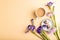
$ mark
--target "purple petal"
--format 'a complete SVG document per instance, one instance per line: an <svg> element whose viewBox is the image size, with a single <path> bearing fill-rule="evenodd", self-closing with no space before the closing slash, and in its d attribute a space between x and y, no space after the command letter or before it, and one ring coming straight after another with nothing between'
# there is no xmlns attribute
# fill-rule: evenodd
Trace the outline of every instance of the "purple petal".
<svg viewBox="0 0 60 40"><path fill-rule="evenodd" d="M42 25L42 28L44 31L48 31L49 29L50 28L46 25Z"/></svg>
<svg viewBox="0 0 60 40"><path fill-rule="evenodd" d="M32 30L32 32L35 28L36 27L32 25L28 25L28 30Z"/></svg>
<svg viewBox="0 0 60 40"><path fill-rule="evenodd" d="M53 2L49 2L48 4L47 2L47 6L52 6Z"/></svg>
<svg viewBox="0 0 60 40"><path fill-rule="evenodd" d="M40 34L42 30L42 28L43 27L39 26L36 31L37 31L38 34Z"/></svg>
<svg viewBox="0 0 60 40"><path fill-rule="evenodd" d="M46 25L42 25L42 27L48 28L48 26Z"/></svg>

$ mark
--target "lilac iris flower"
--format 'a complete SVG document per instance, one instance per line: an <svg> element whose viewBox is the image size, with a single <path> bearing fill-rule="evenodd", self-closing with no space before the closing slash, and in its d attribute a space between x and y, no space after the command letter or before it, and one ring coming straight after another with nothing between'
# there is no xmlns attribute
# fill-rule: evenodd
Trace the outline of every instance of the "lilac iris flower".
<svg viewBox="0 0 60 40"><path fill-rule="evenodd" d="M48 28L48 26L46 25L42 25L38 27L36 31L37 31L38 35L39 34L43 31L41 30L47 30Z"/></svg>
<svg viewBox="0 0 60 40"><path fill-rule="evenodd" d="M43 27L39 26L36 31L37 31L38 34L40 34L42 30L42 28Z"/></svg>
<svg viewBox="0 0 60 40"><path fill-rule="evenodd" d="M32 32L35 28L36 27L32 25L28 25L28 30L32 30Z"/></svg>
<svg viewBox="0 0 60 40"><path fill-rule="evenodd" d="M47 6L52 6L53 2L49 2L48 4L47 2Z"/></svg>
<svg viewBox="0 0 60 40"><path fill-rule="evenodd" d="M25 33L29 32L30 30L33 31L34 31L35 27L34 25L28 25L27 30Z"/></svg>

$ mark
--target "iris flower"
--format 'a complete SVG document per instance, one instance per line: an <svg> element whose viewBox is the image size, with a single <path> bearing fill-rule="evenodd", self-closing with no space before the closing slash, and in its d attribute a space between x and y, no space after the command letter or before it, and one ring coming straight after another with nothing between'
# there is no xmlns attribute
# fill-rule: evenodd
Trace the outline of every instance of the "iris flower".
<svg viewBox="0 0 60 40"><path fill-rule="evenodd" d="M54 10L54 5L51 9L51 7L53 4L54 3L51 2L47 3L47 5L50 9L52 13L48 14L48 16L52 19L54 26L55 28L56 26L56 32L53 34L56 36L57 40L60 40L59 36L58 35L58 31L55 18L55 15L53 14Z"/></svg>
<svg viewBox="0 0 60 40"><path fill-rule="evenodd" d="M60 40L57 32L58 30L57 30L56 22L55 22L55 17L54 14L52 14L54 12L52 11L52 13L47 14L48 17L50 17L51 19L43 19L40 26L36 29L34 25L34 19L31 19L31 22L32 24L31 25L28 25L27 30L26 32L28 32L31 31L31 33L32 33L41 39L43 40L50 40L45 33L48 33L51 34L51 33L54 33L55 36L57 37L57 40ZM50 8L53 5L53 2L49 2L49 3L48 2L46 6L48 6ZM38 33L40 36L37 35L36 33ZM36 30L34 31L34 30ZM36 33L35 32L36 31ZM52 19L52 20L51 20ZM41 37L40 37L41 36ZM41 38L42 37L42 38Z"/></svg>
<svg viewBox="0 0 60 40"><path fill-rule="evenodd" d="M49 2L49 3L48 2L46 6L48 6L49 9L53 11L54 10L54 6L52 7L53 4L53 2ZM52 8L52 9L51 9Z"/></svg>
<svg viewBox="0 0 60 40"><path fill-rule="evenodd" d="M53 4L53 2L49 2L48 4L47 2L47 6L52 6Z"/></svg>

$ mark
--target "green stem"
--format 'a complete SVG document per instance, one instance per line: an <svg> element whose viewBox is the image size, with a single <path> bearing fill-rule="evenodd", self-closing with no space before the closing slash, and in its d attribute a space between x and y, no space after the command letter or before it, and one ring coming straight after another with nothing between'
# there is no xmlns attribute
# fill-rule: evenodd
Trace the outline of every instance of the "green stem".
<svg viewBox="0 0 60 40"><path fill-rule="evenodd" d="M36 33L31 31L36 36L39 38L43 40L50 40L48 38L46 38L46 36L43 34L41 32L40 36L37 35ZM42 36L40 37L40 36ZM42 37L42 38L41 37Z"/></svg>
<svg viewBox="0 0 60 40"><path fill-rule="evenodd" d="M43 40L46 40L46 36L45 38L43 34L40 34L41 37L42 35Z"/></svg>
<svg viewBox="0 0 60 40"><path fill-rule="evenodd" d="M44 31L43 32L42 34L46 37L47 40L50 40L47 35L46 35Z"/></svg>
<svg viewBox="0 0 60 40"><path fill-rule="evenodd" d="M58 35L58 30L56 30L55 35L56 36L58 40L60 39ZM55 25L55 27L57 27L56 24L55 16L53 14Z"/></svg>
<svg viewBox="0 0 60 40"><path fill-rule="evenodd" d="M32 30L31 33L32 33L38 37L38 38L43 39L34 32Z"/></svg>
<svg viewBox="0 0 60 40"><path fill-rule="evenodd" d="M59 40L60 39L58 35L58 30L55 30L57 31L53 34L56 36L57 40ZM51 17L52 18L54 22L53 22L55 27L57 28L56 24L55 15L53 15L53 18Z"/></svg>
<svg viewBox="0 0 60 40"><path fill-rule="evenodd" d="M52 17L51 15L51 18L53 21L55 27L57 27L56 24L55 16L54 13ZM59 39L58 32L58 30L55 30L57 31L53 34ZM54 5L52 9L53 10L49 9L52 11L53 14L54 10Z"/></svg>
<svg viewBox="0 0 60 40"><path fill-rule="evenodd" d="M57 40L60 40L59 35L58 37L58 33L57 30L54 34L57 38Z"/></svg>

